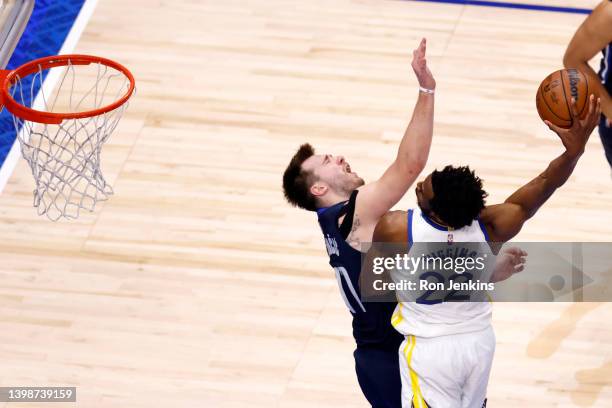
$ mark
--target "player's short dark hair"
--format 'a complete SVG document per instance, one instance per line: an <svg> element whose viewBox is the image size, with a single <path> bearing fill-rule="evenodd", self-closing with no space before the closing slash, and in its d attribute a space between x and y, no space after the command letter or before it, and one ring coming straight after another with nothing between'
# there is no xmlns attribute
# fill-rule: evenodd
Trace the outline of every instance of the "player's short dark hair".
<svg viewBox="0 0 612 408"><path fill-rule="evenodd" d="M431 208L440 219L454 229L458 229L471 224L479 215L485 206L485 199L488 194L482 189L482 180L467 166L454 167L449 165L445 167L442 171L435 170L432 174L431 179L434 196L430 201Z"/></svg>
<svg viewBox="0 0 612 408"><path fill-rule="evenodd" d="M311 211L316 211L316 205L315 198L310 192L310 187L316 177L310 172L306 171L301 167L304 161L315 154L314 149L311 145L306 143L301 145L298 150L292 158L283 175L283 189L286 200L293 205Z"/></svg>

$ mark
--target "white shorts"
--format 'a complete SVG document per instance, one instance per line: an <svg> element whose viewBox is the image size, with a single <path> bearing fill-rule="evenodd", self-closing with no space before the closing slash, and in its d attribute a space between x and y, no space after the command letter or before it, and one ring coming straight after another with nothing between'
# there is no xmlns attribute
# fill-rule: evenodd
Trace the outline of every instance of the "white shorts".
<svg viewBox="0 0 612 408"><path fill-rule="evenodd" d="M495 336L491 326L483 331L429 338L407 336L400 347L400 369L402 385L402 408L481 408L486 406L486 392L495 349Z"/></svg>

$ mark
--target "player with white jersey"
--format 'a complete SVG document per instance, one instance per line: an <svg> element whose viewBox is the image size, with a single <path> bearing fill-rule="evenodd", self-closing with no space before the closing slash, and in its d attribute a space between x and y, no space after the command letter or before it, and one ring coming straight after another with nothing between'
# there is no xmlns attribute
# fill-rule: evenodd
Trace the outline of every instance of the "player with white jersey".
<svg viewBox="0 0 612 408"><path fill-rule="evenodd" d="M565 148L564 152L550 163L545 171L515 192L501 204L485 206L486 194L482 187L482 181L467 167L446 166L442 171L435 171L417 184L416 192L419 210L389 212L378 223L374 232L374 242L405 243L411 246L411 252L418 243L437 242L480 242L503 243L517 235L526 221L533 216L555 191L567 181L584 151L587 140L597 124L601 110L599 101L590 96L588 115L582 120L578 119L575 105L572 106L573 126L568 130L549 125L559 136ZM487 406L486 391L495 348L495 338L491 323L491 305L487 302L461 303L435 303L418 301L414 302L403 301L399 303L392 317L392 325L406 337L399 350L403 408L478 408ZM482 251L488 251L488 243Z"/></svg>
<svg viewBox="0 0 612 408"><path fill-rule="evenodd" d="M491 302L433 302L425 297L420 296L421 301L400 303L396 308L392 318L392 323L396 330L404 334L408 333L417 336L426 338L479 331L490 327L491 315ZM470 245L469 252L476 248L479 253L471 256L493 260L493 255L487 242L488 238L484 224L479 220L473 220L471 224L456 230L450 229L435 222L419 209L414 210L410 209L407 213L407 234L408 244L412 247L408 254L413 257L421 256L422 249L413 243L430 243L445 242L454 243L455 250L463 242L482 242L481 246Z"/></svg>

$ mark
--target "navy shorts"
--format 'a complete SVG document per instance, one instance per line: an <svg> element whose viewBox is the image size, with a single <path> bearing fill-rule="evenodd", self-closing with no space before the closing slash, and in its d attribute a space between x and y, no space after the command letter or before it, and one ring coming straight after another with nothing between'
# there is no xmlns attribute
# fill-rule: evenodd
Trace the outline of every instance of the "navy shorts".
<svg viewBox="0 0 612 408"><path fill-rule="evenodd" d="M599 132L600 136L605 152L606 157L611 167L612 167L612 127L606 127L606 118L602 115L599 126Z"/></svg>
<svg viewBox="0 0 612 408"><path fill-rule="evenodd" d="M359 347L354 351L355 365L358 381L363 393L373 408L401 408L401 384L398 349L389 348L389 350L379 348Z"/></svg>

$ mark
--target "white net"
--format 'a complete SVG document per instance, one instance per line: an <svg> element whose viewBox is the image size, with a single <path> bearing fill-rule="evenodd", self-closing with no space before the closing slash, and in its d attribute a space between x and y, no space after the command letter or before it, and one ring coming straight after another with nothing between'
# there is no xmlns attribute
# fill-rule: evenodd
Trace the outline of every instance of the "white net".
<svg viewBox="0 0 612 408"><path fill-rule="evenodd" d="M99 115L78 119L65 119L60 125L32 122L13 115L15 125L23 156L30 166L35 182L34 203L39 215L45 215L54 222L61 218L74 219L78 217L81 209L93 211L97 203L108 199L114 192L101 173L101 149L117 125L128 104L126 103L115 109ZM33 103L33 109L48 112L84 112L108 106L125 95L130 85L129 79L121 72L103 64L95 63L88 65L69 65L46 70L40 69L35 73L24 78L18 78L9 91L18 103L28 106ZM54 90L45 89L44 82L57 84Z"/></svg>

